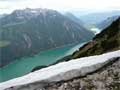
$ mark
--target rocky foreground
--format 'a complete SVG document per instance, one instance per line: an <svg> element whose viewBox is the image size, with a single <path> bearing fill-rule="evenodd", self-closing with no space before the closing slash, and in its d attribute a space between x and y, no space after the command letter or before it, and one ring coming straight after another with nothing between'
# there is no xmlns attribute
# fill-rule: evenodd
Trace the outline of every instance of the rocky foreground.
<svg viewBox="0 0 120 90"><path fill-rule="evenodd" d="M43 89L44 90L120 90L120 57L119 60L118 60L115 62L107 66L106 66L100 70L99 70L94 73L92 73L84 77L81 77L74 79L64 82L54 83L50 84Z"/></svg>

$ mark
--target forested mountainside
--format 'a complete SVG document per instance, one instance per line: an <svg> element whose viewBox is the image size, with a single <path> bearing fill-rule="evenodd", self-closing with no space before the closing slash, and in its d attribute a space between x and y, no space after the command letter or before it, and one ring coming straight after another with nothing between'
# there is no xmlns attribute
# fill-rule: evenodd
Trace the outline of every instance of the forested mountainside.
<svg viewBox="0 0 120 90"><path fill-rule="evenodd" d="M63 15L56 11L47 9L32 9L26 8L28 9L20 10L16 10L10 14L0 19L0 52L1 58L0 67L6 65L11 62L22 57L27 56L33 56L33 55L38 53L41 51L47 50L51 48L59 47L65 45L76 43L82 43L82 42L90 40L94 35L93 33L87 30L83 27L77 23Z"/></svg>

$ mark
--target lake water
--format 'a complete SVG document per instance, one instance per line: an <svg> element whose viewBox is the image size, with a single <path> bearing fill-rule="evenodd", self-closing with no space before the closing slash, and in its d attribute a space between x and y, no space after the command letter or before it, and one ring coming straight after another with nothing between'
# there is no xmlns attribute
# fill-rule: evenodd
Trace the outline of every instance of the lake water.
<svg viewBox="0 0 120 90"><path fill-rule="evenodd" d="M96 34L100 33L101 30L98 28L95 27L91 28L91 30L92 31Z"/></svg>
<svg viewBox="0 0 120 90"><path fill-rule="evenodd" d="M0 68L0 82L6 81L14 78L22 76L26 74L30 73L30 72L34 67L43 65L47 65L51 64L55 62L59 59L63 57L71 54L75 51L81 46L85 43L81 43L83 44L76 44L78 45L74 44L70 45L57 48L48 50L40 53L32 57L29 57L23 58L19 60L17 60L6 66L2 68Z"/></svg>

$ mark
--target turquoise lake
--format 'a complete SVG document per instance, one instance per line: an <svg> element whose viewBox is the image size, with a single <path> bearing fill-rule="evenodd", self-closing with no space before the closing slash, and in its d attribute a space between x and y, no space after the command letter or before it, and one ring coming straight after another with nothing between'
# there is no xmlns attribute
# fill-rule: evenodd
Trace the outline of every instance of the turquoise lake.
<svg viewBox="0 0 120 90"><path fill-rule="evenodd" d="M84 43L80 44L76 44L78 45L74 44L70 45L56 48L45 51L38 54L32 57L25 57L21 59L17 60L6 66L2 68L0 68L0 82L6 81L14 78L22 76L26 74L30 73L30 72L34 67L44 65L48 65L53 63L57 61L58 59L63 58L63 57L71 54L84 44Z"/></svg>

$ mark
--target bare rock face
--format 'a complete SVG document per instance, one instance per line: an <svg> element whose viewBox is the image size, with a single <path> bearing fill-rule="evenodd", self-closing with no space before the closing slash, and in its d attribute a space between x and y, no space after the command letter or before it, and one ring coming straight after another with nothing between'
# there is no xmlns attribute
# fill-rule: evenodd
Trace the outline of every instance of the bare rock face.
<svg viewBox="0 0 120 90"><path fill-rule="evenodd" d="M48 86L44 87L44 89L42 90L120 90L120 58L119 60L113 63L113 64L103 68L101 70L97 71L94 73L88 75L84 77L74 79L64 82L62 82L50 84Z"/></svg>

